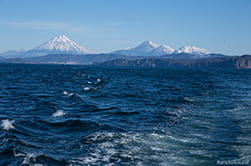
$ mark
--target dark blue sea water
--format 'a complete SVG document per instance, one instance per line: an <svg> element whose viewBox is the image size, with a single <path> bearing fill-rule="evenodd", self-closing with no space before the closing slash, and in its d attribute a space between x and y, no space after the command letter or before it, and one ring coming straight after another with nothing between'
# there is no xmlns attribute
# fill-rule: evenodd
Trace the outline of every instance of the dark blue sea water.
<svg viewBox="0 0 251 166"><path fill-rule="evenodd" d="M71 166L90 165L145 165L182 166L251 165L251 70L203 70L181 69L177 70L163 69L111 68L105 68L86 66L42 65L28 65L0 64L0 71L0 165L7 166L7 165L62 166L67 165Z"/></svg>

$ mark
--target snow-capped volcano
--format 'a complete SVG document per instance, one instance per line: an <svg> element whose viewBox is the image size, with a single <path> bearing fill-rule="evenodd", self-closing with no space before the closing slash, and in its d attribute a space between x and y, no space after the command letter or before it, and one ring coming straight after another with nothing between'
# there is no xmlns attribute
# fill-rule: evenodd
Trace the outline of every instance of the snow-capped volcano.
<svg viewBox="0 0 251 166"><path fill-rule="evenodd" d="M201 55L206 55L210 53L205 49L204 48L200 48L192 46L185 46L183 47L182 47L175 51L176 54L184 53L188 54Z"/></svg>
<svg viewBox="0 0 251 166"><path fill-rule="evenodd" d="M176 50L166 45L158 45L150 41L144 41L144 42L137 46L133 48L118 50L111 53L121 54L129 56L160 56L169 54L173 54L173 55L182 53L189 54L196 56L201 56L208 55L209 53L206 49L189 46L182 47Z"/></svg>
<svg viewBox="0 0 251 166"><path fill-rule="evenodd" d="M67 53L76 54L87 54L92 53L92 52L83 47L72 41L67 37L64 35L60 36L58 36L35 48L32 50L39 51L49 51L61 53L63 52Z"/></svg>
<svg viewBox="0 0 251 166"><path fill-rule="evenodd" d="M18 58L29 57L42 56L50 54L89 54L94 53L72 41L67 37L64 35L59 36L55 37L41 45L32 49L27 49L8 51L1 54L1 55L8 58Z"/></svg>
<svg viewBox="0 0 251 166"><path fill-rule="evenodd" d="M144 41L144 42L136 47L135 48L135 49L143 51L149 51L158 47L160 45L158 45L151 41Z"/></svg>
<svg viewBox="0 0 251 166"><path fill-rule="evenodd" d="M116 51L112 52L113 53L117 54L121 54L129 56L144 56L149 55L147 54L156 48L160 46L150 41L144 41L144 42L137 46L133 48L129 48Z"/></svg>
<svg viewBox="0 0 251 166"><path fill-rule="evenodd" d="M192 59L201 58L207 58L212 56L206 49L192 46L188 46L182 47L176 50L166 45L158 45L153 42L149 41L145 41L135 47L123 49L112 52L112 54L119 54L129 56L160 56L165 55L171 58L194 58ZM53 38L41 45L32 49L25 49L9 51L0 54L3 58L20 58L33 57L42 56L50 54L70 54L77 55L90 54L94 54L94 52L90 51L83 47L72 41L67 37L63 35Z"/></svg>

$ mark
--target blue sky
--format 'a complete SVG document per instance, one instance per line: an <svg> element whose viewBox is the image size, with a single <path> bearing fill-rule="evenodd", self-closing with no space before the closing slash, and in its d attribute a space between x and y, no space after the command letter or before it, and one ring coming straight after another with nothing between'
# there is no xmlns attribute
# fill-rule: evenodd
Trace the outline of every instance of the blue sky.
<svg viewBox="0 0 251 166"><path fill-rule="evenodd" d="M30 48L34 47L58 35L64 34L74 41L90 50L101 52L107 52L122 48L134 46L146 40L150 40L158 44L166 44L176 49L182 46L189 45L205 48L211 52L218 52L232 55L251 54L251 0L0 0L0 52L13 49Z"/></svg>

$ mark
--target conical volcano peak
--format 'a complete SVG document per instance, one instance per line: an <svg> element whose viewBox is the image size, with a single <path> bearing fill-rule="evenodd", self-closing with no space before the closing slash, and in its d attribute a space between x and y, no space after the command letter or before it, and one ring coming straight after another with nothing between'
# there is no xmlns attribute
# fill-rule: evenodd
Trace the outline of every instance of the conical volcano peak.
<svg viewBox="0 0 251 166"><path fill-rule="evenodd" d="M147 40L148 41L144 41L141 45L142 46L149 46L153 48L157 48L158 46L158 45L151 41Z"/></svg>
<svg viewBox="0 0 251 166"><path fill-rule="evenodd" d="M41 45L31 49L21 50L16 50L10 51L3 53L5 56L6 57L14 58L27 57L31 57L42 56L50 54L71 54L75 55L90 54L94 54L95 52L90 51L87 49L79 45L68 38L68 37L64 35L60 35L52 38L46 42L42 44Z"/></svg>
<svg viewBox="0 0 251 166"><path fill-rule="evenodd" d="M46 42L47 43L52 43L56 44L69 43L69 44L74 43L74 42L70 40L67 36L63 35L59 35L61 36L57 36Z"/></svg>
<svg viewBox="0 0 251 166"><path fill-rule="evenodd" d="M46 50L55 51L59 53L66 53L77 54L81 54L92 53L83 47L72 41L67 37L64 35L59 35L61 36L57 36L48 41L36 48L34 49L39 50Z"/></svg>
<svg viewBox="0 0 251 166"><path fill-rule="evenodd" d="M148 41L145 41L141 43L135 47L127 49L117 50L119 51L114 51L113 53L121 54L129 56L147 56L149 52L150 52L155 49L159 47L160 46L151 41L147 40Z"/></svg>

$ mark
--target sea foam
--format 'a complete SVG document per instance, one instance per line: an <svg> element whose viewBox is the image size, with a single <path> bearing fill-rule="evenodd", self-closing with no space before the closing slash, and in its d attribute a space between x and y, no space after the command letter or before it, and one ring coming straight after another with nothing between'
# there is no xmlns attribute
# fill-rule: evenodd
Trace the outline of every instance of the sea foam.
<svg viewBox="0 0 251 166"><path fill-rule="evenodd" d="M65 115L66 113L61 110L58 110L51 115L54 117L59 117Z"/></svg>
<svg viewBox="0 0 251 166"><path fill-rule="evenodd" d="M83 87L85 91L88 91L92 89L89 87Z"/></svg>
<svg viewBox="0 0 251 166"><path fill-rule="evenodd" d="M11 120L5 119L6 120L2 120L2 122L1 126L4 130L8 130L16 128L12 125L15 123L15 120Z"/></svg>
<svg viewBox="0 0 251 166"><path fill-rule="evenodd" d="M70 96L74 95L74 93L66 92L68 91L66 91L61 92L65 95Z"/></svg>

